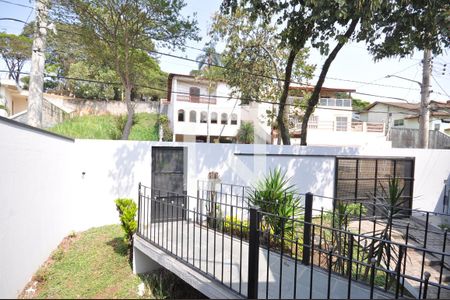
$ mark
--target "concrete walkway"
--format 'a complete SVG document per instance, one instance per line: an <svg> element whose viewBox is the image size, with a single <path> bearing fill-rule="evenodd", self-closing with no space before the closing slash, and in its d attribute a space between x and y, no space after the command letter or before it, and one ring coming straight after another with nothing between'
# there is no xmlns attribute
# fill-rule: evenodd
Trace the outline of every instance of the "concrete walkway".
<svg viewBox="0 0 450 300"><path fill-rule="evenodd" d="M172 264L168 270L185 266L195 267L200 274L204 274L207 278L212 278L243 296L247 295L248 261L248 244L236 238L231 239L228 235L196 225L185 221L152 224L141 228L141 234L147 241L148 246L163 249L177 258L180 265ZM294 260L286 257L281 258L279 254L272 252L268 253L267 249L259 248L259 276L258 297L273 299L277 298L290 299L294 298L303 299L310 298L310 281L312 272L312 298L321 299L327 298L328 286L328 274L319 268L304 266L298 260L297 267ZM332 274L330 284L330 297L336 299L347 299L348 279ZM360 283L352 282L351 287L351 298L360 299L368 299L370 295L369 287ZM392 298L392 296L375 289L374 298ZM206 295L212 293L205 290L205 285L193 286ZM231 293L229 298L235 298L237 293ZM294 283L295 269L297 269L297 279ZM294 286L296 286L296 291L294 296Z"/></svg>

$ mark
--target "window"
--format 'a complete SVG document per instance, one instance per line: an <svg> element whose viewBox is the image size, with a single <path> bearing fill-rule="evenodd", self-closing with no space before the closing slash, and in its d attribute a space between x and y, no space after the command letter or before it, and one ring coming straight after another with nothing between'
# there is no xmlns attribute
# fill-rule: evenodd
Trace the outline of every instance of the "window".
<svg viewBox="0 0 450 300"><path fill-rule="evenodd" d="M397 119L399 120L394 120L394 126L403 126L404 124L404 119Z"/></svg>
<svg viewBox="0 0 450 300"><path fill-rule="evenodd" d="M319 105L323 106L327 106L327 99L325 98L321 98L319 102Z"/></svg>
<svg viewBox="0 0 450 300"><path fill-rule="evenodd" d="M336 106L336 99L330 99L332 98L328 99L328 103L327 106Z"/></svg>
<svg viewBox="0 0 450 300"><path fill-rule="evenodd" d="M336 117L336 131L347 131L347 117Z"/></svg>
<svg viewBox="0 0 450 300"><path fill-rule="evenodd" d="M351 107L351 100L349 99L345 99L343 100L344 102L344 106L347 107Z"/></svg>
<svg viewBox="0 0 450 300"><path fill-rule="evenodd" d="M184 110L180 109L179 111L178 109L178 120L179 122L183 122L185 121Z"/></svg>
<svg viewBox="0 0 450 300"><path fill-rule="evenodd" d="M223 125L227 125L228 121L228 117L226 113L222 113L221 116L221 124Z"/></svg>
<svg viewBox="0 0 450 300"><path fill-rule="evenodd" d="M343 100L341 99L336 99L336 106L343 106Z"/></svg>
<svg viewBox="0 0 450 300"><path fill-rule="evenodd" d="M208 117L206 112L202 111L204 112L201 112L200 117L200 123L207 123L207 117Z"/></svg>
<svg viewBox="0 0 450 300"><path fill-rule="evenodd" d="M308 128L318 129L316 128L318 128L318 116L312 115L311 114L308 124Z"/></svg>
<svg viewBox="0 0 450 300"><path fill-rule="evenodd" d="M438 123L439 124L434 124L434 130L439 131L440 129L440 124Z"/></svg>
<svg viewBox="0 0 450 300"><path fill-rule="evenodd" d="M218 116L216 112L212 112L211 115L210 123L213 124L217 124L218 118Z"/></svg>
<svg viewBox="0 0 450 300"><path fill-rule="evenodd" d="M231 114L231 125L237 125L237 115L235 114Z"/></svg>
<svg viewBox="0 0 450 300"><path fill-rule="evenodd" d="M195 123L196 121L196 111L190 111L190 117L189 121Z"/></svg>
<svg viewBox="0 0 450 300"><path fill-rule="evenodd" d="M190 87L189 92L190 97L190 101L193 102L198 103L200 98L200 88L196 87Z"/></svg>

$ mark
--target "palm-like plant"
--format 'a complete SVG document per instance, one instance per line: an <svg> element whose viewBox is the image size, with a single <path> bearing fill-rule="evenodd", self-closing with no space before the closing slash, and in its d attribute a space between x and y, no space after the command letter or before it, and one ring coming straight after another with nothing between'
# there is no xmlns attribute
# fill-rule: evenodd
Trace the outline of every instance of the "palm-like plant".
<svg viewBox="0 0 450 300"><path fill-rule="evenodd" d="M236 136L237 142L241 144L252 144L254 141L254 126L252 122L242 122Z"/></svg>
<svg viewBox="0 0 450 300"><path fill-rule="evenodd" d="M284 232L285 235L295 233L295 227L296 223L292 220L299 220L302 215L300 197L295 193L294 186L289 184L289 178L286 177L286 173L277 168L274 170L269 172L269 175L257 183L254 187L248 194L248 200L252 205L256 205L260 207L261 211L268 213L264 215L262 224L265 230L276 236L281 237Z"/></svg>
<svg viewBox="0 0 450 300"><path fill-rule="evenodd" d="M209 43L211 44L206 44L204 48L201 50L204 52L195 59L198 61L198 69L201 70L205 68L209 68L211 66L221 65L221 58L220 54L216 51L215 46L217 46L213 43Z"/></svg>

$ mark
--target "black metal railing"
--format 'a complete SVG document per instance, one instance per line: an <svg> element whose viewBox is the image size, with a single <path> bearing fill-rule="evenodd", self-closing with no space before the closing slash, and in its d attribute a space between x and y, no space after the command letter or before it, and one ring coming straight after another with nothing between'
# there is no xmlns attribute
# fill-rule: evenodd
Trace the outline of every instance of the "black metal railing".
<svg viewBox="0 0 450 300"><path fill-rule="evenodd" d="M412 237L411 232L418 229L407 223L399 234L391 221L384 235L378 235L378 226L387 226L382 221L364 215L361 209L353 214L314 209L313 203L318 197L309 193L303 196L302 217L280 216L250 205L246 198L245 187L236 193L237 187L228 187L220 192L199 188L196 197L153 189L140 185L137 235L205 275L221 283L242 296L250 298L375 298L379 297L412 298L449 298L450 286L445 283L448 272L447 231L441 233L441 250L429 246L431 228L423 229L425 242ZM425 227L429 224L430 213L426 212ZM376 229L370 233L362 230L368 226Z"/></svg>

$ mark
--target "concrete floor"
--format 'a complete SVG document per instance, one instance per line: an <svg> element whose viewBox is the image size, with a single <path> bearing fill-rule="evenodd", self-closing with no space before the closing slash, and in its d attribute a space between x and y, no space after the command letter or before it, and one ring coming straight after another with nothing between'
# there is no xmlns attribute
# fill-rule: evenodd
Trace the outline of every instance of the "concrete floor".
<svg viewBox="0 0 450 300"><path fill-rule="evenodd" d="M248 244L239 240L210 229L184 221L160 223L143 226L140 232L150 246L165 250L177 257L180 264L191 266L224 285L243 296L247 295L248 263ZM321 269L305 266L299 261L297 265L297 279L294 283L295 261L286 257L281 258L279 254L272 252L268 253L267 249L259 248L259 276L258 297L272 299L279 298L290 299L294 298L303 299L310 298L310 287L311 269L313 274L312 287L312 298L321 299L327 298L328 286L328 274ZM348 279L332 274L330 285L330 297L337 299L347 299ZM368 299L370 295L369 287L357 282L351 282L351 298L360 299ZM374 298L392 298L392 296L375 289ZM195 288L206 295L209 291L202 291L203 285ZM175 264L171 264L169 268L178 268ZM294 296L294 285L296 285L296 293ZM235 292L229 298L236 297Z"/></svg>

